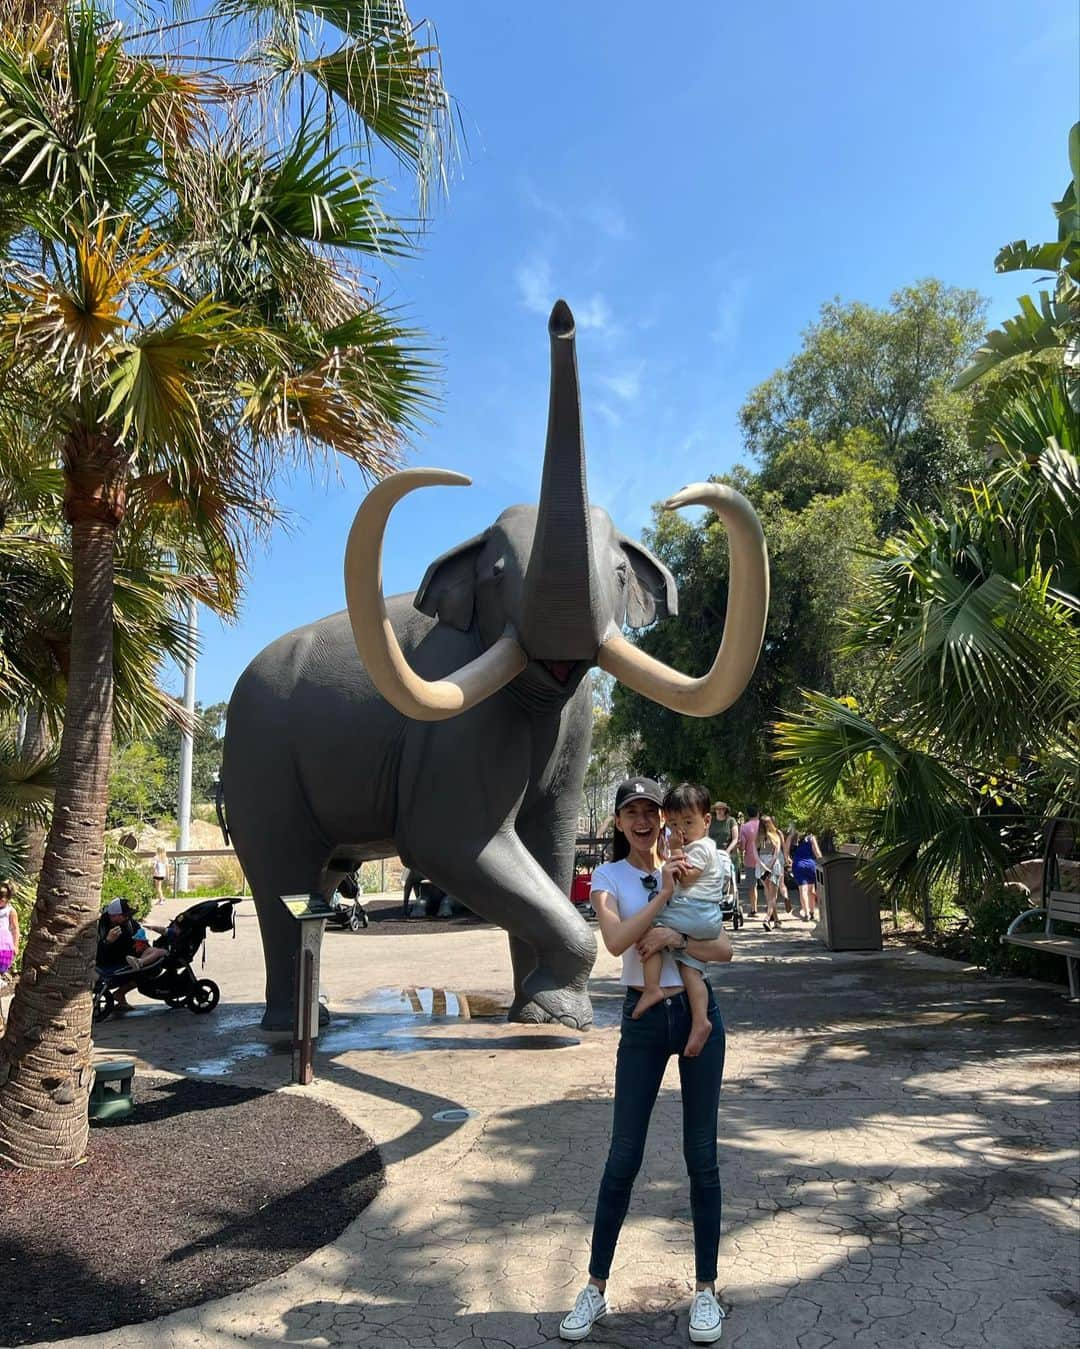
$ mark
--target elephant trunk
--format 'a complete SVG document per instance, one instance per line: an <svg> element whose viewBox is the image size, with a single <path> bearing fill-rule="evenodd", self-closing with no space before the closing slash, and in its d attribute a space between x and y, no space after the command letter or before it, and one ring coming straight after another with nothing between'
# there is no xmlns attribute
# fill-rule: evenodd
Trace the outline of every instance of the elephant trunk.
<svg viewBox="0 0 1080 1349"><path fill-rule="evenodd" d="M600 643L599 587L596 574L587 486L573 315L565 301L558 300L550 315L551 377L547 438L535 536L525 579L519 634L523 646L531 658L548 663L569 663L594 659Z"/></svg>

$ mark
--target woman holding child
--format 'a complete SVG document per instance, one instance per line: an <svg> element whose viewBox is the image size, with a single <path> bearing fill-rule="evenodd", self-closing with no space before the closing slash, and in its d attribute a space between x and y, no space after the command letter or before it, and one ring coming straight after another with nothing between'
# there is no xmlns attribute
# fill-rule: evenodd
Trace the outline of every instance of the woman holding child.
<svg viewBox="0 0 1080 1349"><path fill-rule="evenodd" d="M724 1314L715 1294L722 1197L717 1162L717 1117L725 1048L724 1026L704 970L705 962L731 960L732 946L715 922L711 939L674 928L706 923L709 886L716 884L716 845L708 838L709 798L706 789L684 785L665 797L656 782L643 778L622 783L616 794L614 860L597 868L593 876L591 900L607 951L623 958L622 981L626 988L616 1066L612 1138L596 1204L588 1282L559 1328L563 1340L583 1340L608 1309L605 1290L614 1252L643 1156L650 1117L670 1056L678 1055L683 1113L683 1135L695 1243L696 1291L690 1314L690 1339L695 1343L713 1343L720 1338ZM661 858L662 807L682 843L679 856ZM681 914L682 902L665 912L678 891L678 899L697 907Z"/></svg>

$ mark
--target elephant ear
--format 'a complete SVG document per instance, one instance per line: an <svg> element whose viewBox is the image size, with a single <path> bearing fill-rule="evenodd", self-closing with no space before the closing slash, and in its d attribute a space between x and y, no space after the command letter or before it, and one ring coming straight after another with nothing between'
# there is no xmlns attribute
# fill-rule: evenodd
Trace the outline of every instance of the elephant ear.
<svg viewBox="0 0 1080 1349"><path fill-rule="evenodd" d="M622 534L617 534L618 542L630 565L627 588L626 623L633 628L646 627L656 619L678 615L677 585L671 572L645 548Z"/></svg>
<svg viewBox="0 0 1080 1349"><path fill-rule="evenodd" d="M461 631L468 631L473 621L476 586L476 564L478 556L487 541L486 532L471 539L440 556L429 567L414 598L414 607L421 612Z"/></svg>

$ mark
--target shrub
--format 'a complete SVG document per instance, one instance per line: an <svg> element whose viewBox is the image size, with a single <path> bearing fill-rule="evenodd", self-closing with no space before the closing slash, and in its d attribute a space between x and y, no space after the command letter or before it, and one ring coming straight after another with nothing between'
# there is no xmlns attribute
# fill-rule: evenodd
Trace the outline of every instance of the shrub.
<svg viewBox="0 0 1080 1349"><path fill-rule="evenodd" d="M972 962L984 967L990 975L1017 975L1058 983L1064 982L1065 968L1062 958L1000 942L1010 923L1025 909L1022 896L999 885L973 905L971 911L971 936L970 957Z"/></svg>
<svg viewBox="0 0 1080 1349"><path fill-rule="evenodd" d="M244 893L246 881L243 871L239 862L235 857L221 857L216 859L213 866L212 883L219 895L238 895Z"/></svg>
<svg viewBox="0 0 1080 1349"><path fill-rule="evenodd" d="M116 897L127 901L134 916L140 919L148 915L153 903L153 883L148 869L139 864L133 853L117 845L107 845L102 885L102 905L106 904Z"/></svg>

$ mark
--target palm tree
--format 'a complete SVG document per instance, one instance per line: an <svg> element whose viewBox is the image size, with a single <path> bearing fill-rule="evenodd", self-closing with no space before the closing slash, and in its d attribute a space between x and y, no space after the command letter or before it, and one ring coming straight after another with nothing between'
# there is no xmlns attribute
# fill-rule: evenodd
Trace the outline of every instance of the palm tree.
<svg viewBox="0 0 1080 1349"><path fill-rule="evenodd" d="M76 1162L85 1148L90 1077L91 988L115 689L113 662L117 550L123 527L154 511L174 514L176 544L210 557L217 586L239 586L248 545L273 519L273 481L281 467L336 452L376 475L398 459L403 434L428 405L430 364L358 268L358 259L409 252L408 232L379 209L375 182L347 163L362 130L414 166L425 189L446 140L448 106L433 46L424 46L401 4L343 0L311 5L223 0L210 17L236 57L185 57L191 32L205 19L177 19L183 41L163 55L169 27L132 35L92 4L27 26L17 3L0 26L0 236L10 240L0 293L0 355L10 413L34 427L63 473L63 513L70 536L72 621L54 810L23 969L2 1048L5 1080L0 1088L0 1162L53 1168ZM316 38L337 27L337 50L323 56ZM251 46L238 47L237 25L253 34Z"/></svg>

